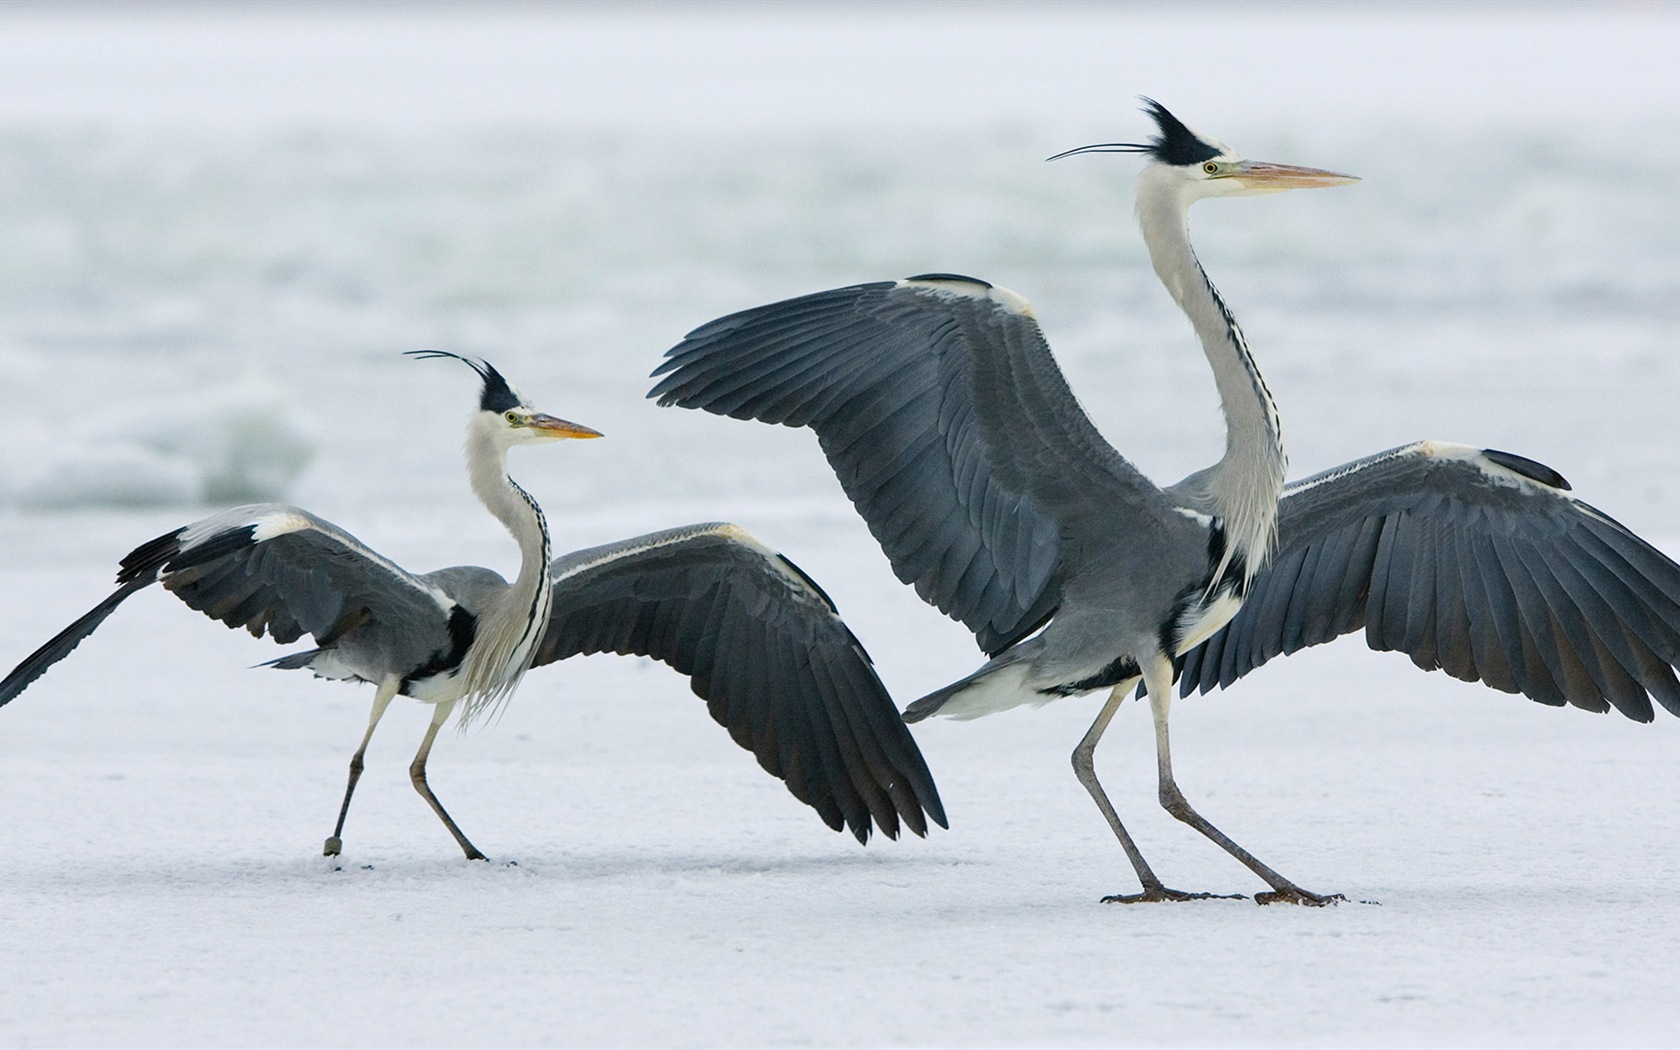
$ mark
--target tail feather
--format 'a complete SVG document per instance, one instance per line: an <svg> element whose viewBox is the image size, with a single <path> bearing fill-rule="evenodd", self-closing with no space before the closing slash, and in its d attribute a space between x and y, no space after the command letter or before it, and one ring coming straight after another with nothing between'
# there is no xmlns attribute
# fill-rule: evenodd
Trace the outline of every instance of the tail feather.
<svg viewBox="0 0 1680 1050"><path fill-rule="evenodd" d="M1032 668L1028 659L1029 646L1018 646L994 658L972 674L939 689L911 703L902 713L906 723L915 723L935 714L965 720L1024 705L1040 706L1057 697L1033 689L1028 683Z"/></svg>
<svg viewBox="0 0 1680 1050"><path fill-rule="evenodd" d="M155 573L136 578L132 576L113 593L22 661L0 684L0 707L7 703L20 693L54 664L70 654L79 643L89 635L127 598L155 581Z"/></svg>
<svg viewBox="0 0 1680 1050"><path fill-rule="evenodd" d="M289 654L276 659L260 663L254 666L285 670L308 669L315 659L323 653L323 649L316 648L308 650Z"/></svg>

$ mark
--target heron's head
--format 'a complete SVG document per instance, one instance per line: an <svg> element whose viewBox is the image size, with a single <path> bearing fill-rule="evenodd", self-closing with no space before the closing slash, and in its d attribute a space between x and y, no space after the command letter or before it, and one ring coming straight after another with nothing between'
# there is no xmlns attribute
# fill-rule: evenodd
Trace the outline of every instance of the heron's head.
<svg viewBox="0 0 1680 1050"><path fill-rule="evenodd" d="M471 426L504 448L559 439L585 439L603 437L599 431L538 411L488 362L439 350L408 351L406 355L422 359L448 358L463 361L481 377L482 387L479 407Z"/></svg>
<svg viewBox="0 0 1680 1050"><path fill-rule="evenodd" d="M1156 101L1144 98L1144 110L1156 123L1157 133L1148 143L1107 143L1085 146L1054 155L1050 160L1085 153L1110 152L1144 154L1152 162L1140 177L1139 196L1151 188L1170 193L1186 205L1202 198L1269 194L1297 189L1330 187L1359 181L1357 177L1326 170L1249 160L1218 140L1192 130Z"/></svg>

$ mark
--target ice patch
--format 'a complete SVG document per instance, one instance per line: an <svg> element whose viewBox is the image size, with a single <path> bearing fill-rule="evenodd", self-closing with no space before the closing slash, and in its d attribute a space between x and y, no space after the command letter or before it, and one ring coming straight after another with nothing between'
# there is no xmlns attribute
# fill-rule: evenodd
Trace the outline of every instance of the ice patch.
<svg viewBox="0 0 1680 1050"><path fill-rule="evenodd" d="M0 455L0 498L31 511L90 507L135 507L256 502L280 499L313 457L316 445L308 427L274 390L250 383L201 394L191 404L146 405L116 412L95 432L80 421L62 431L42 419L29 423L5 442L7 451Z"/></svg>
<svg viewBox="0 0 1680 1050"><path fill-rule="evenodd" d="M34 510L54 510L93 506L138 507L193 503L200 489L197 473L190 462L130 442L113 446L88 446L54 450L34 461L17 477L11 496L16 505Z"/></svg>

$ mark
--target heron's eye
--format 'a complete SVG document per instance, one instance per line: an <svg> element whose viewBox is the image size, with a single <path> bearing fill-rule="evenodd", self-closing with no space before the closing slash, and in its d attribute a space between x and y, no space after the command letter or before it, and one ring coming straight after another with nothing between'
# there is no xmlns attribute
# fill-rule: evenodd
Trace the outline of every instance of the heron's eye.
<svg viewBox="0 0 1680 1050"><path fill-rule="evenodd" d="M1206 174L1213 175L1219 173L1219 165L1213 161L1209 161L1203 164L1203 170Z"/></svg>
<svg viewBox="0 0 1680 1050"><path fill-rule="evenodd" d="M520 424L520 417L516 410L508 410L504 415L505 422L516 426Z"/></svg>

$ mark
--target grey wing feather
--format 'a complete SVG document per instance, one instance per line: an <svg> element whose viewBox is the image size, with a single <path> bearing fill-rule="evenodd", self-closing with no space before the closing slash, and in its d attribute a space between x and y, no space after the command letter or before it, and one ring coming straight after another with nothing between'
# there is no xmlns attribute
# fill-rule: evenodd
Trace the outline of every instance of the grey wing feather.
<svg viewBox="0 0 1680 1050"><path fill-rule="evenodd" d="M293 506L265 504L237 507L163 535L136 548L119 563L118 590L24 661L0 685L0 704L5 703L76 647L127 597L157 581L191 607L223 623L288 644L309 633L322 648L336 647L361 675L373 678L414 670L452 651L460 639L450 634L449 598L441 590L386 560L337 527ZM319 651L281 658L274 667L304 667Z"/></svg>
<svg viewBox="0 0 1680 1050"><path fill-rule="evenodd" d="M1062 601L1061 587L1081 553L1121 528L1128 509L1152 502L1164 514L1166 498L1100 437L1066 384L1024 299L968 277L930 276L837 289L738 313L693 330L654 374L665 376L649 394L666 404L814 429L843 487L887 554L898 576L928 601L970 628L985 651L996 654L1038 626Z"/></svg>
<svg viewBox="0 0 1680 1050"><path fill-rule="evenodd" d="M158 574L164 586L188 605L226 624L287 644L306 634L357 662L364 677L405 674L446 661L461 640L450 634L452 601L439 587L387 560L329 522L294 507L270 504L235 508L160 539Z"/></svg>
<svg viewBox="0 0 1680 1050"><path fill-rule="evenodd" d="M110 615L126 599L153 581L149 580L124 582L116 591L27 657L0 682L0 705L8 703L53 665L66 657Z"/></svg>
<svg viewBox="0 0 1680 1050"><path fill-rule="evenodd" d="M897 836L900 820L917 834L926 834L925 814L944 827L946 817L925 762L864 651L821 590L791 563L732 524L705 524L670 530L572 553L555 561L553 611L532 665L595 652L648 655L683 672L717 721L833 829L847 826L860 841L866 841L873 821L890 837Z"/></svg>
<svg viewBox="0 0 1680 1050"><path fill-rule="evenodd" d="M1269 568L1254 580L1243 607L1226 627L1183 658L1181 693L1228 685L1269 660L1362 628L1372 649L1405 651L1417 665L1554 705L1569 704L1598 712L1614 708L1641 722L1653 718L1651 699L1680 716L1680 566L1608 516L1567 494L1567 483L1551 469L1511 454L1422 441L1352 463L1288 486L1279 507L1278 549Z"/></svg>

